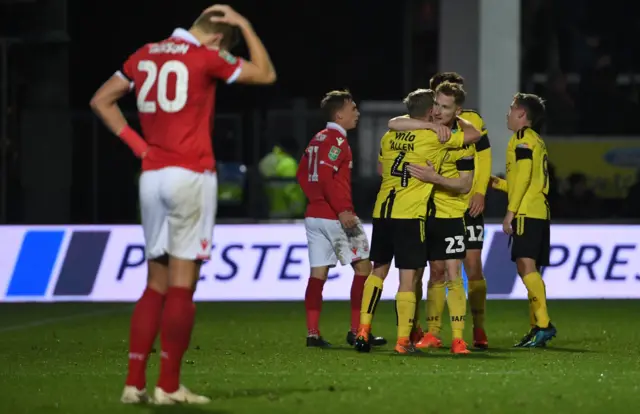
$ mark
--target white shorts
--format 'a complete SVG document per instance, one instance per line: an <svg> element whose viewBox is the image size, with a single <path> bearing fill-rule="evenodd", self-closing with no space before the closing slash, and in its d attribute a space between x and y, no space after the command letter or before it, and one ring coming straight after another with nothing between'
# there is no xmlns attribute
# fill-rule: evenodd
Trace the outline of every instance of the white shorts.
<svg viewBox="0 0 640 414"><path fill-rule="evenodd" d="M347 234L338 220L334 220L310 217L305 219L305 226L308 244L310 267L321 267L325 266L334 267L339 261L343 266L361 260L365 260L369 258L369 243L361 223Z"/></svg>
<svg viewBox="0 0 640 414"><path fill-rule="evenodd" d="M145 171L140 175L139 189L142 223L145 238L147 259L157 258L165 254L185 260L207 260L211 257L213 229L217 207L217 175L211 172L199 173L179 167L169 167L158 170Z"/></svg>

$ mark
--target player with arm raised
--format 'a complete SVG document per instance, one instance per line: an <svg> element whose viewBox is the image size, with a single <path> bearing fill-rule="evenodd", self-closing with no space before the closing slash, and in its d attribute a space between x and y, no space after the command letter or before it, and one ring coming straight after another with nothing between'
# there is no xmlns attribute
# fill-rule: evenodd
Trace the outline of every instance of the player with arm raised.
<svg viewBox="0 0 640 414"><path fill-rule="evenodd" d="M448 142L441 144L435 132L424 130L403 132L388 131L382 138L379 160L382 168L382 180L373 213L373 226L371 258L374 263L373 274L367 278L362 303L360 328L356 342L356 350L367 353L370 349L368 338L374 313L381 296L384 280L388 274L391 261L395 258L395 264L399 271L400 282L396 296L397 332L396 352L402 354L419 353L410 341L416 305L415 285L418 272L426 266L427 256L425 233L426 205L434 185L422 182L411 177L408 171L410 163L425 164L429 161L439 168L443 160L447 148L459 148L480 138L480 132L473 130L468 134L454 130ZM433 90L419 89L407 95L404 102L412 119L428 121L434 100Z"/></svg>
<svg viewBox="0 0 640 414"><path fill-rule="evenodd" d="M512 236L511 257L516 263L518 273L527 289L529 301L531 329L515 347L542 347L556 335L556 329L550 321L546 301L546 288L540 272L541 267L549 265L550 247L550 210L547 198L549 189L548 164L548 155L545 143L538 133L544 118L545 107L541 98L532 94L517 93L511 105L507 117L508 129L514 132L507 147L506 163L508 202L508 208L503 223L504 232ZM500 181L494 180L493 186L499 189L504 186L504 180Z"/></svg>
<svg viewBox="0 0 640 414"><path fill-rule="evenodd" d="M482 269L482 253L484 230L484 219L483 215L486 191L491 173L492 154L488 134L482 118L477 112L463 108L459 117L471 123L474 127L482 132L482 138L471 147L475 150L474 161L475 168L472 190L462 196L468 202L468 209L465 215L466 237L465 241L466 249L466 256L463 261L465 270L468 280L468 291L469 303L473 319L473 327L474 347L483 349L488 347L488 342L484 327L487 289ZM442 82L448 82L464 86L464 78L456 72L442 72L433 76L430 81L430 86L434 91ZM417 128L416 122L409 122L406 118L398 117L389 121L389 127L396 130L401 130ZM432 287L430 297L437 298L431 305L445 303L444 289L440 286ZM420 283L416 291L419 301L423 293ZM420 338L420 332L416 329L414 339ZM430 125L425 125L420 128L430 128Z"/></svg>
<svg viewBox="0 0 640 414"><path fill-rule="evenodd" d="M96 92L91 102L92 108L112 132L120 137L142 161L142 173L140 177L140 202L148 271L147 287L135 308L131 320L128 375L121 399L122 403L138 403L151 401L146 392L146 368L148 356L159 330L161 349L160 373L153 400L156 404L207 403L209 399L191 392L180 383L181 360L189 345L195 314L193 296L202 261L210 258L213 228L216 210L217 182L211 139L211 116L213 112L217 81L262 84L274 83L276 75L267 51L247 20L228 6L215 5L204 11L189 30L179 28L167 39L145 45L130 56L121 69ZM130 127L121 113L117 101L135 87L138 111L144 139ZM244 36L252 60L237 59L226 50L233 44L238 28Z"/></svg>
<svg viewBox="0 0 640 414"><path fill-rule="evenodd" d="M305 296L305 302L307 325L307 347L328 347L332 346L320 335L319 322L322 305L322 291L328 276L329 269L339 262L343 265L351 264L355 273L351 289L351 328L347 335L347 342L353 346L360 321L360 307L365 280L371 272L371 264L369 260L369 242L358 217L354 212L351 190L351 173L353 165L351 149L347 139L347 131L356 127L359 116L359 112L350 92L344 90L328 92L321 102L321 108L329 121L324 129L315 135L307 147L298 168L297 179L309 202L305 214L305 226L308 243L310 265L311 269ZM376 345L385 345L386 339L372 336L369 340Z"/></svg>
<svg viewBox="0 0 640 414"><path fill-rule="evenodd" d="M411 165L407 168L412 176L422 181L436 184L427 205L427 245L430 273L427 298L427 318L428 332L415 344L416 348L441 347L441 342L438 336L440 332L444 301L436 302L430 294L437 288L443 292L447 289L446 300L448 306L453 338L450 352L457 354L465 354L469 353L463 337L466 308L466 299L461 272L462 261L466 256L465 239L466 231L464 217L468 202L465 196L472 188L474 164L474 151L471 145L460 149L447 151L441 167L437 170L430 166L424 167ZM434 120L457 130L457 119L465 99L465 93L461 85L445 82L436 88L436 101L432 112Z"/></svg>

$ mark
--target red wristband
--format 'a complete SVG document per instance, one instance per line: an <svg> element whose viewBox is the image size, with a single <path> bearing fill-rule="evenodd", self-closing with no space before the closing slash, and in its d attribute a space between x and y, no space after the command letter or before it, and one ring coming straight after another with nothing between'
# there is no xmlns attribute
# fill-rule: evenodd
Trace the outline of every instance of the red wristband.
<svg viewBox="0 0 640 414"><path fill-rule="evenodd" d="M140 135L128 125L126 125L119 134L119 136L130 148L138 158L141 158L148 148L148 145Z"/></svg>

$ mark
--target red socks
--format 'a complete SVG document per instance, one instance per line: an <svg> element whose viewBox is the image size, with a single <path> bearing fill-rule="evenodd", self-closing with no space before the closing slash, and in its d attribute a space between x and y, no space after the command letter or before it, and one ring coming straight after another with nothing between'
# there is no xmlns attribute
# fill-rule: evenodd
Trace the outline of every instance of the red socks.
<svg viewBox="0 0 640 414"><path fill-rule="evenodd" d="M309 277L305 295L305 303L308 334L308 336L316 336L320 335L319 330L319 320L322 307L322 292L325 281L313 277Z"/></svg>
<svg viewBox="0 0 640 414"><path fill-rule="evenodd" d="M164 295L151 289L147 288L139 300L136 305L131 319L130 332L128 374L126 381L126 385L135 387L140 390L145 388L146 384L146 369L148 357L159 330L162 310L164 299Z"/></svg>
<svg viewBox="0 0 640 414"><path fill-rule="evenodd" d="M160 375L157 386L167 393L177 392L180 382L180 369L183 356L188 348L194 323L195 313L195 307L193 301L193 290L188 288L170 287L167 292L164 308L162 313L161 330L161 358Z"/></svg>
<svg viewBox="0 0 640 414"><path fill-rule="evenodd" d="M358 332L360 321L360 316L362 300L364 288L365 283L368 275L360 275L356 274L353 279L351 287L350 299L351 311L351 330L354 334Z"/></svg>

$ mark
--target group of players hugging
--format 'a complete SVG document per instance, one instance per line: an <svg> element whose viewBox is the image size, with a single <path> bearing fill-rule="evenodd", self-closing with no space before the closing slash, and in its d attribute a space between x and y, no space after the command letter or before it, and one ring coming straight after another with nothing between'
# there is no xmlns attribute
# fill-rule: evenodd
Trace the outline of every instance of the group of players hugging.
<svg viewBox="0 0 640 414"><path fill-rule="evenodd" d="M483 120L477 112L463 108L466 96L463 77L454 72L442 72L432 78L428 89L416 89L403 100L408 114L389 120L389 131L381 138L378 165L381 182L373 212L371 247L353 207L351 192L352 154L346 132L356 127L360 113L349 91L331 91L323 98L321 105L328 122L325 129L315 135L306 148L297 173L297 179L309 201L305 216L311 272L305 295L309 347L331 347L321 335L319 328L323 287L330 269L339 262L343 265L351 264L355 273L351 289L351 328L346 341L360 352L369 352L372 346L386 345L386 339L372 334L372 321L393 259L399 272L399 285L395 300L397 323L396 353L415 354L426 348L441 348L443 344L440 334L445 303L448 308L452 332L451 353L470 354L463 336L467 311L467 301L462 276L462 264L468 279L468 298L473 320L473 348L488 349L488 341L484 326L487 288L482 269L481 251L483 246L485 193L488 186L508 193L508 206L503 223L503 231L510 236L511 257L528 292L530 329L515 347L542 347L557 334L547 312L545 286L539 269L549 263L550 243L550 212L547 198L549 187L547 149L539 133L545 112L543 100L534 94L516 93L507 113L507 127L513 132L506 152L506 180L491 175L491 146ZM423 276L428 263L429 273L426 298L426 332L421 328L420 303L424 295Z"/></svg>

